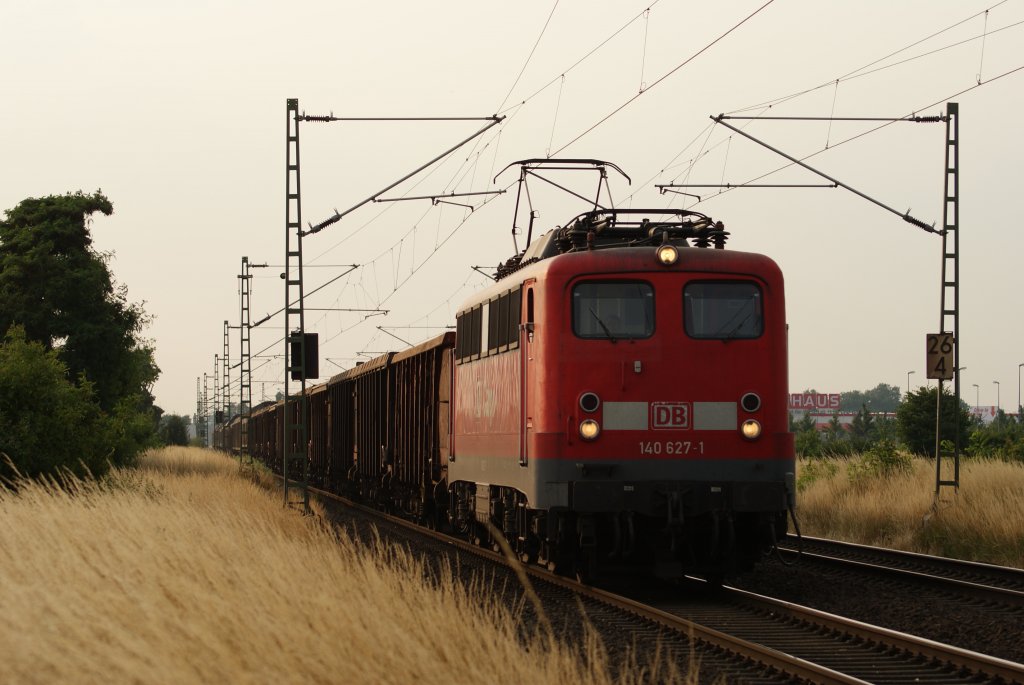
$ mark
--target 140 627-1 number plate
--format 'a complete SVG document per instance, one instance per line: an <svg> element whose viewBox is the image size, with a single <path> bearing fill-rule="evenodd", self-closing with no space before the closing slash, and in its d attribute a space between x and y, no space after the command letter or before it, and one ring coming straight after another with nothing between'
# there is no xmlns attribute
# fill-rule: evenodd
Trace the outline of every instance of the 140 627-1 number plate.
<svg viewBox="0 0 1024 685"><path fill-rule="evenodd" d="M640 455L699 455L704 453L704 445L703 441L639 441Z"/></svg>

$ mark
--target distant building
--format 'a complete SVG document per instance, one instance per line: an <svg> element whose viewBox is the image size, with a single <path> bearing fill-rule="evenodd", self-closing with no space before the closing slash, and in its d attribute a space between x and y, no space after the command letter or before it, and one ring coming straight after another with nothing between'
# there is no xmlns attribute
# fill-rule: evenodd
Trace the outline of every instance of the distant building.
<svg viewBox="0 0 1024 685"><path fill-rule="evenodd" d="M803 412L808 411L826 411L834 412L839 410L841 397L840 393L791 393L789 396L789 410L792 412L799 411Z"/></svg>
<svg viewBox="0 0 1024 685"><path fill-rule="evenodd" d="M818 430L824 430L832 421L834 416L838 416L839 424L845 429L849 429L858 412L854 411L840 411L841 393L790 393L788 408L794 420L799 421L808 415L814 420L815 426ZM890 419L896 418L894 413L880 412L871 412L872 417Z"/></svg>
<svg viewBox="0 0 1024 685"><path fill-rule="evenodd" d="M972 416L980 420L983 424L988 425L995 421L998 414L998 408L995 406L977 406L970 409ZM1006 417L1016 420L1018 414L1006 412Z"/></svg>
<svg viewBox="0 0 1024 685"><path fill-rule="evenodd" d="M831 422L834 415L838 415L840 424L845 428L849 428L858 412L838 411L841 403L841 393L790 393L788 407L793 419L799 421L809 414L814 420L817 429L823 429ZM978 406L970 408L971 415L980 420L983 424L988 425L993 422L998 414L998 408L994 406ZM871 415L877 418L895 418L895 413L871 412ZM1007 417L1016 420L1017 415L1013 413L1006 413Z"/></svg>

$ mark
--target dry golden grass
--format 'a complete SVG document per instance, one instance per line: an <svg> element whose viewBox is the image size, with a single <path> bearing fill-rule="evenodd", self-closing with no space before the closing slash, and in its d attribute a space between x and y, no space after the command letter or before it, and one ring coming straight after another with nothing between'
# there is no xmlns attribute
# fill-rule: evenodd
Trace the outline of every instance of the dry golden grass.
<svg viewBox="0 0 1024 685"><path fill-rule="evenodd" d="M981 459L961 460L961 488L955 497L947 487L937 509L933 508L935 474L933 461L915 457L910 472L850 479L846 460L828 460L811 467L835 473L817 478L799 493L798 512L804 534L1024 568L1024 465ZM810 463L802 460L798 468L807 469ZM827 467L829 461L836 467Z"/></svg>
<svg viewBox="0 0 1024 685"><path fill-rule="evenodd" d="M172 683L204 682L433 683L469 682L616 683L689 681L668 665L612 671L596 636L570 646L540 635L524 646L517 636L518 622L508 609L486 599L486 587L467 588L446 573L437 583L422 563L403 550L379 544L374 554L311 517L302 517L282 508L279 496L239 476L237 462L197 448L171 448L150 453L135 471L116 471L101 484L73 482L57 488L25 483L16 494L0 490L0 660L5 683L84 683L107 682Z"/></svg>

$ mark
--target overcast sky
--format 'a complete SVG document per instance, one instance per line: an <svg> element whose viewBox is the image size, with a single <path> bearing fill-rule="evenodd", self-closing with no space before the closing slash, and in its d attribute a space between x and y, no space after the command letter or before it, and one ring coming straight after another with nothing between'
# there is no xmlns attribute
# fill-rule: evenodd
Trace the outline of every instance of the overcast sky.
<svg viewBox="0 0 1024 685"><path fill-rule="evenodd" d="M28 197L101 189L114 204L114 216L95 218L92 231L98 249L114 252L113 273L156 319L149 330L162 374L153 391L166 412L194 413L197 377L213 373L214 355L223 353L223 321L238 325L240 257L280 266L284 261L285 100L294 96L306 113L345 116L507 116L502 124L384 197L489 191L510 187L517 173L495 174L516 159L549 156L604 159L620 165L633 182L612 176L612 196L619 207L691 207L726 223L732 249L766 253L781 265L787 281L791 390L845 391L886 383L917 387L924 382L925 334L939 330L940 238L843 189L689 189L703 199L658 194L657 182L823 184L823 179L793 167L761 178L787 161L710 121L710 115L894 117L941 114L950 99L961 104L961 355L963 399L994 406L999 385L1004 410L1016 406L1024 324L1020 305L1024 244L1020 205L1024 133L1024 7L1022 0L825 3L799 0L708 2L319 2L5 2L0 10L0 151L0 211ZM387 309L370 318L363 312L309 311L306 328L320 333L324 378L376 354L442 332L463 300L489 281L470 267L491 267L512 254L513 193L463 198L477 210L423 201L369 204L304 243L308 291L355 264L360 267L308 299L310 309ZM945 125L908 123L733 121L750 134L818 168L898 211L941 226ZM303 221L315 223L362 201L478 129L481 122L306 124L301 127ZM254 401L273 396L283 377L280 315L253 332ZM252 318L259 319L285 304L279 266L255 271ZM585 207L533 186L538 231L566 222ZM563 176L563 182L590 196L594 178ZM231 330L231 364L238 362L238 330Z"/></svg>

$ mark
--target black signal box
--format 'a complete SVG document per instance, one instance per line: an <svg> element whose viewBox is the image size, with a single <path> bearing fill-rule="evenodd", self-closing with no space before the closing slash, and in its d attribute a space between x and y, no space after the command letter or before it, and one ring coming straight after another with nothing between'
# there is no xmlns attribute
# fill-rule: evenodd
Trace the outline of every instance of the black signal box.
<svg viewBox="0 0 1024 685"><path fill-rule="evenodd" d="M303 339L305 350L305 375L307 380L319 378L318 349L318 334L314 333L305 333ZM293 338L290 344L290 354L292 367L291 374L291 380L301 380L300 367L302 350L299 345L299 341Z"/></svg>

